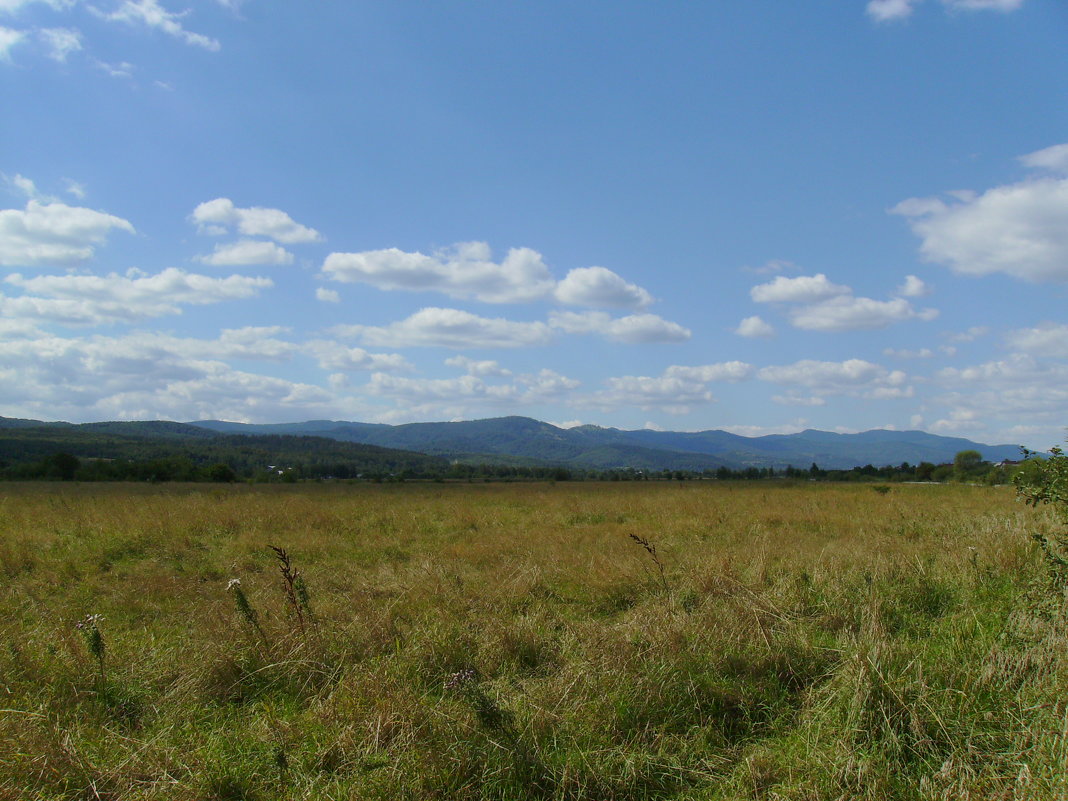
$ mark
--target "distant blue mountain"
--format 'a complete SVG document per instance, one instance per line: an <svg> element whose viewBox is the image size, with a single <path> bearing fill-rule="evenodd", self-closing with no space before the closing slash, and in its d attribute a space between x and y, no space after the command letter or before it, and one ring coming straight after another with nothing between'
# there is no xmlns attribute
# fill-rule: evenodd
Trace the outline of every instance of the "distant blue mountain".
<svg viewBox="0 0 1068 801"><path fill-rule="evenodd" d="M521 464L556 464L582 468L699 469L761 467L808 467L814 463L824 469L845 469L870 464L878 466L925 462L937 464L951 462L958 451L975 449L989 462L1020 458L1019 445L987 445L960 438L945 437L918 431L875 430L849 435L810 429L796 434L745 437L718 430L695 432L631 431L587 425L565 430L530 418L515 416L471 421L391 425L322 420L299 423L254 425L219 421L198 421L187 425L229 434L290 434L321 437L425 453L461 461Z"/></svg>

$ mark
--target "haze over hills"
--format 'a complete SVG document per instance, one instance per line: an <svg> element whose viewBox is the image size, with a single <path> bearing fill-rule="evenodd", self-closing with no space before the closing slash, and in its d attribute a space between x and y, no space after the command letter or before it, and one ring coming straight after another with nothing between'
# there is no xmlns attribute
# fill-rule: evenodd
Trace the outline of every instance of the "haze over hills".
<svg viewBox="0 0 1068 801"><path fill-rule="evenodd" d="M644 430L631 431L588 425L564 429L526 417L506 417L470 421L391 425L322 420L285 424L247 424L218 421L197 421L189 425L229 434L300 434L420 452L459 460L535 464L560 464L584 468L701 469L720 467L807 467L814 462L824 469L847 469L857 466L928 462L936 464L950 462L960 450L977 449L988 462L1020 458L1019 445L987 445L960 438L946 437L918 431L873 430L852 435L812 430L791 434L746 437L723 431L679 432Z"/></svg>

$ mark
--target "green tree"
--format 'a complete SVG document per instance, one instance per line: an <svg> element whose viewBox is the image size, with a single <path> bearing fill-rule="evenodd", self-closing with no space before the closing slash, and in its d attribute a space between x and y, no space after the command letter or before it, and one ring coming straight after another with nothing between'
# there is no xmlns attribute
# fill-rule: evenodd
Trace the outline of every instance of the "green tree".
<svg viewBox="0 0 1068 801"><path fill-rule="evenodd" d="M217 463L208 468L208 477L210 481L220 483L234 483L237 479L237 475L233 469L228 465L224 463Z"/></svg>
<svg viewBox="0 0 1068 801"><path fill-rule="evenodd" d="M983 465L982 456L979 451L972 449L967 449L957 453L954 459L954 469L955 475L958 480L963 480L975 476Z"/></svg>
<svg viewBox="0 0 1068 801"><path fill-rule="evenodd" d="M1068 524L1068 458L1060 448L1054 446L1046 459L1028 459L1012 478L1018 493L1030 506L1052 505L1063 523ZM1053 574L1061 586L1068 582L1068 537L1047 537L1039 532L1031 535L1041 548Z"/></svg>
<svg viewBox="0 0 1068 801"><path fill-rule="evenodd" d="M80 460L76 457L68 453L62 452L53 455L50 460L52 468L61 480L66 481L73 481L76 473L80 466Z"/></svg>

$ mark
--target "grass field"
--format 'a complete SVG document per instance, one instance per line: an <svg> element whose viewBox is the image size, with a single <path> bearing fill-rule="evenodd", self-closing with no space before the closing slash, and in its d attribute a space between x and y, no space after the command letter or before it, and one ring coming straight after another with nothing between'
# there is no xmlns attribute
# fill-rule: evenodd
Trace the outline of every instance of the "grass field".
<svg viewBox="0 0 1068 801"><path fill-rule="evenodd" d="M1028 535L1056 530L1052 516L1018 503L1011 489L901 484L881 493L868 485L690 482L599 484L444 484L187 487L46 484L0 485L0 799L1068 799L1068 645L1065 582Z"/></svg>

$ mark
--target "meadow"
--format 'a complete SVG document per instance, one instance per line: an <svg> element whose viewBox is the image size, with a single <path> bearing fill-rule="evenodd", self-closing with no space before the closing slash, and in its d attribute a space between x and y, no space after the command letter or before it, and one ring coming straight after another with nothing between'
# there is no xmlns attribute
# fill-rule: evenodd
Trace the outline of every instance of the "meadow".
<svg viewBox="0 0 1068 801"><path fill-rule="evenodd" d="M1031 533L1056 534L1060 524L1047 508L1028 508L1006 487L694 481L633 483L192 485L0 484L0 799L678 799L1068 799L1068 646L1064 568L1042 553Z"/></svg>

